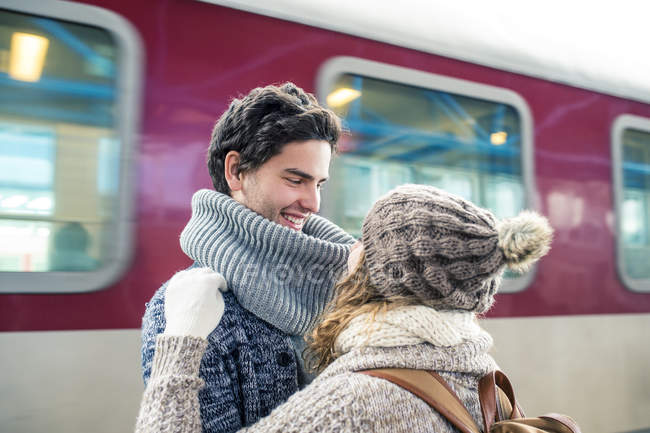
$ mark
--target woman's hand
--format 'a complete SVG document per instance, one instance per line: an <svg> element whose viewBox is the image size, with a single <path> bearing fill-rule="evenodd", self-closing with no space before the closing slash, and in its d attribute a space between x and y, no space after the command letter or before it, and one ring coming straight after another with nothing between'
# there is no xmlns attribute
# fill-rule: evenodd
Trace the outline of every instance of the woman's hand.
<svg viewBox="0 0 650 433"><path fill-rule="evenodd" d="M179 272L174 275L167 286L165 297L165 311L166 325L164 335L184 336L188 335L196 337L206 338L216 327L224 314L224 304L223 297L220 291L227 291L227 286L224 277L208 268L195 268Z"/></svg>

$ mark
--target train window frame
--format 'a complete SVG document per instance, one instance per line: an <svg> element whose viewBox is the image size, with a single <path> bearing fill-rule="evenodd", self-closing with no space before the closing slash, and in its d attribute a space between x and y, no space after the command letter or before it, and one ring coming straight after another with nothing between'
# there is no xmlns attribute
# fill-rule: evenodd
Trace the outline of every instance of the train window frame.
<svg viewBox="0 0 650 433"><path fill-rule="evenodd" d="M629 114L621 114L614 119L611 130L611 146L613 195L615 243L616 269L619 277L625 288L631 291L639 293L650 293L650 279L639 279L633 278L625 272L625 256L623 252L624 246L622 221L623 201L624 182L623 177L623 135L626 130L633 129L650 134L650 118Z"/></svg>
<svg viewBox="0 0 650 433"><path fill-rule="evenodd" d="M72 293L91 292L105 289L119 279L127 270L132 260L134 227L133 218L135 193L133 189L134 166L133 156L137 154L136 149L141 107L142 76L143 64L142 58L143 50L140 36L135 28L126 19L114 12L97 6L54 0L43 2L36 0L5 0L0 8L12 12L32 15L96 27L108 32L115 42L117 54L116 66L117 74L115 86L116 92L116 137L121 141L120 156L119 188L116 198L115 227L115 241L112 254L115 259L93 271L82 272L66 271L23 272L15 271L0 271L0 293L6 294L53 293Z"/></svg>
<svg viewBox="0 0 650 433"><path fill-rule="evenodd" d="M521 172L524 208L536 210L538 206L535 200L537 190L534 173L534 150L533 119L531 111L525 99L513 90L466 80L355 57L337 56L329 59L322 64L318 71L316 79L316 90L319 101L324 101L340 75L350 74L411 86L434 90L439 90L464 96L512 106L520 116L521 126ZM537 268L536 264L524 276L504 281L500 293L518 293L528 288L535 279ZM322 204L329 203L328 190L324 188ZM323 214L327 215L327 207L323 206Z"/></svg>

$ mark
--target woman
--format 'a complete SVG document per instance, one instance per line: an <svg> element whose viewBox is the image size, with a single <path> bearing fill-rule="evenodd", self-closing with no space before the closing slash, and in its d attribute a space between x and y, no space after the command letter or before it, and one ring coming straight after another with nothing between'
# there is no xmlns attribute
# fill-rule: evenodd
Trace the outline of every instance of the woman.
<svg viewBox="0 0 650 433"><path fill-rule="evenodd" d="M546 219L532 212L522 212L519 216L498 223L492 214L461 198L429 186L405 185L395 189L377 201L364 220L361 243L356 244L348 262L349 274L337 285L335 298L310 338L310 360L322 372L311 385L294 395L265 418L241 431L260 432L456 432L444 418L418 397L386 380L357 373L362 370L381 368L411 368L437 371L458 395L478 425L482 422L476 383L484 374L498 367L488 352L492 344L491 336L479 327L476 316L487 311L492 304L505 267L522 272L548 251L552 233ZM207 336L219 321L219 297L215 287L226 287L221 276L205 270L181 273L171 281L166 302L167 330L158 340L152 376L144 395L136 432L158 431L199 432L201 428L197 394L202 385L198 371Z"/></svg>

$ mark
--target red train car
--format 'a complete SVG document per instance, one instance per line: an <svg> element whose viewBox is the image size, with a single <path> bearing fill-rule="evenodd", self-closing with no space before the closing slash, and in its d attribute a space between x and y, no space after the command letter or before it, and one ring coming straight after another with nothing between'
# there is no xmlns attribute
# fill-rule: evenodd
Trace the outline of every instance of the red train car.
<svg viewBox="0 0 650 433"><path fill-rule="evenodd" d="M399 182L428 183L454 191L505 217L530 207L548 216L557 233L551 251L533 272L523 276L510 275L484 325L495 337L494 356L515 382L521 402L530 414L554 410L571 414L589 433L645 431L650 427L650 265L650 85L647 81L648 60L641 55L647 35L643 12L589 5L589 21L581 5L564 3L560 15L552 7L532 13L519 3L504 1L486 4L427 2L396 3L287 1L261 6L252 1L157 0L148 2L3 0L0 5L0 394L0 430L13 432L62 431L123 432L133 428L141 394L139 329L146 302L162 282L191 262L179 249L178 237L190 214L189 200L195 190L212 187L204 159L212 126L232 98L257 86L289 80L312 92L341 115L348 130L331 170L332 178L324 192L321 213L355 234L372 200Z"/></svg>

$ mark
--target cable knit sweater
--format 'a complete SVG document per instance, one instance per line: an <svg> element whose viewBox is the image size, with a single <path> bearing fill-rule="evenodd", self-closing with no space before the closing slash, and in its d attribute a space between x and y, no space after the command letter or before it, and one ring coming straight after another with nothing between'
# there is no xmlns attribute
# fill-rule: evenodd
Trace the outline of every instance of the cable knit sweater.
<svg viewBox="0 0 650 433"><path fill-rule="evenodd" d="M378 316L373 322L363 316L356 318L337 340L337 348L346 352L334 361L311 385L296 394L257 423L240 431L247 432L392 432L417 433L421 432L456 433L455 428L426 403L407 391L385 380L356 373L360 370L378 368L408 368L436 370L444 377L463 402L478 425L482 425L477 389L478 380L486 373L498 367L488 352L492 344L492 338L476 324L472 313L440 313L426 307L404 307ZM198 368L206 342L199 338L159 336L151 379L143 397L136 428L137 433L161 432L198 433L201 427L197 394L203 383L198 376Z"/></svg>

